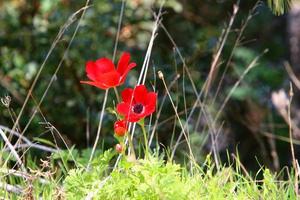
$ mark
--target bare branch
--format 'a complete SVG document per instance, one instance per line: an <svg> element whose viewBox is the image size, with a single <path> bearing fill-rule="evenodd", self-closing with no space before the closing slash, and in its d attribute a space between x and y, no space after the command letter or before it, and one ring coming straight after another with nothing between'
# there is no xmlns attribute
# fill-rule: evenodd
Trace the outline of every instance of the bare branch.
<svg viewBox="0 0 300 200"><path fill-rule="evenodd" d="M0 188L2 188L7 191L10 192L18 194L21 194L23 190L20 186L15 186L5 183L0 182Z"/></svg>

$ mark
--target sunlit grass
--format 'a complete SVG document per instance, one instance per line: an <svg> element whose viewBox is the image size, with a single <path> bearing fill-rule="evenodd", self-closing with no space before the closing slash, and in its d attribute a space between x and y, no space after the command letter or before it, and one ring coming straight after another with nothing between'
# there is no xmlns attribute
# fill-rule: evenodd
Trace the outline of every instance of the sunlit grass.
<svg viewBox="0 0 300 200"><path fill-rule="evenodd" d="M216 167L209 156L201 166L195 166L192 171L188 170L187 166L179 165L174 162L164 160L162 155L155 153L145 159L139 159L135 161L129 160L126 157L122 158L117 167L112 172L112 164L117 154L112 149L103 153L98 152L91 164L90 170L86 171L84 166L88 163L90 150L86 150L80 157L75 150L73 156L81 167L69 170L66 175L61 169L54 167L53 163L56 156L54 156L48 161L44 161L41 167L34 166L36 161L28 160L32 169L31 177L23 173L15 171L8 173L5 169L1 168L1 183L5 180L16 190L14 192L3 189L0 190L1 196L10 199L22 199L31 197L34 199L42 198L43 199L101 199L105 200L124 199L179 199L206 199L210 200L229 199L296 199L292 174L289 180L285 181L280 179L268 169L262 168L257 176L250 176L242 171L242 167L240 162L236 162L229 166ZM71 163L68 164L69 152L65 151L64 156L59 159L63 164L62 167L66 169L70 167ZM24 188L16 188L16 184ZM256 178L260 175L263 178Z"/></svg>

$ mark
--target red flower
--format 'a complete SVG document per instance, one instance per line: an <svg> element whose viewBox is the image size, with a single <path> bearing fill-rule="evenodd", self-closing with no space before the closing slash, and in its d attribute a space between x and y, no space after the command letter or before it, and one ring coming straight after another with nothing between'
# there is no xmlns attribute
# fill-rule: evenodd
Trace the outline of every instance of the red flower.
<svg viewBox="0 0 300 200"><path fill-rule="evenodd" d="M105 58L101 58L95 61L96 62L90 61L89 60L86 64L86 71L88 78L92 81L81 81L81 83L92 85L102 89L106 89L117 86L123 84L129 71L137 65L134 62L130 63L130 54L126 52L124 52L121 56L121 57L118 63L117 69L115 69L115 66L110 59Z"/></svg>
<svg viewBox="0 0 300 200"><path fill-rule="evenodd" d="M127 130L126 122L127 124L127 122L123 120L119 120L115 122L114 125L114 131L116 135L120 137L124 136Z"/></svg>
<svg viewBox="0 0 300 200"><path fill-rule="evenodd" d="M117 111L120 115L124 116L126 121L132 122L136 122L145 117L152 114L155 110L157 98L157 94L154 92L148 92L145 86L144 85L140 85L133 88L135 89L128 88L123 91L121 95L122 95L122 102L117 105Z"/></svg>

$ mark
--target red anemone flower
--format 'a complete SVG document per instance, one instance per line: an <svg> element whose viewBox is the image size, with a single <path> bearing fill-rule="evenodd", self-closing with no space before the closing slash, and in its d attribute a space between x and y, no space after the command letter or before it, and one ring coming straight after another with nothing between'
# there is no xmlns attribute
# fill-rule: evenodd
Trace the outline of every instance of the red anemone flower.
<svg viewBox="0 0 300 200"><path fill-rule="evenodd" d="M122 95L122 102L117 105L117 111L120 115L124 116L126 121L132 122L136 122L145 117L152 114L155 111L157 98L157 94L154 92L148 92L145 86L143 85L139 85L134 88L135 89L128 88L123 91L121 95Z"/></svg>
<svg viewBox="0 0 300 200"><path fill-rule="evenodd" d="M127 122L124 120L119 120L115 122L114 125L114 131L116 135L120 137L124 136L127 130L127 125L126 127L127 123L126 125Z"/></svg>
<svg viewBox="0 0 300 200"><path fill-rule="evenodd" d="M92 81L81 81L81 83L92 85L99 88L103 89L107 89L113 87L123 84L129 71L137 65L134 62L130 63L130 54L126 52L123 52L116 68L115 70L115 66L111 60L107 58L101 58L95 61L88 61L86 64L86 69L87 77Z"/></svg>

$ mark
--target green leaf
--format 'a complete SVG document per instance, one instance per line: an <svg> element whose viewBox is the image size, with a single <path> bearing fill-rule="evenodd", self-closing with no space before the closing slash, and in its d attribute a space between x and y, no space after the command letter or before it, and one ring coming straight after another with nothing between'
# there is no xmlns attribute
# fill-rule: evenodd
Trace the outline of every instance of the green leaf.
<svg viewBox="0 0 300 200"><path fill-rule="evenodd" d="M33 140L34 141L44 144L46 144L53 147L56 147L56 145L50 141L42 138L34 137Z"/></svg>
<svg viewBox="0 0 300 200"><path fill-rule="evenodd" d="M107 107L106 110L107 112L116 116L118 116L118 115L115 109L111 107Z"/></svg>
<svg viewBox="0 0 300 200"><path fill-rule="evenodd" d="M250 94L254 94L255 90L254 92L251 88L244 86L240 86L236 88L232 94L232 98L239 100L243 100L247 98L247 96L248 98Z"/></svg>
<svg viewBox="0 0 300 200"><path fill-rule="evenodd" d="M292 1L293 0L268 0L268 4L271 9L272 10L274 14L278 15L282 15L283 14L290 8Z"/></svg>

